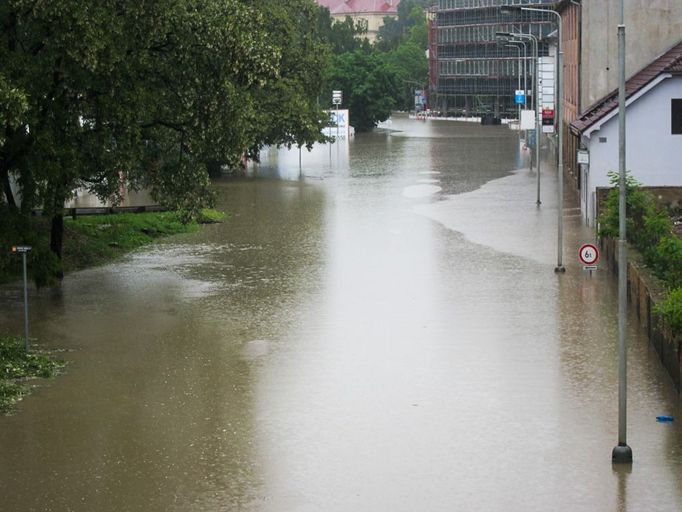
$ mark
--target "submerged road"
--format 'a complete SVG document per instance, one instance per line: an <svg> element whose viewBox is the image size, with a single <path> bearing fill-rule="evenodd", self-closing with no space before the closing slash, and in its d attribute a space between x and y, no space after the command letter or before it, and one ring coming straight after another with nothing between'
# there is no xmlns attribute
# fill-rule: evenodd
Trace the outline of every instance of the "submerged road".
<svg viewBox="0 0 682 512"><path fill-rule="evenodd" d="M219 181L219 207L234 214L227 222L147 248L118 263L69 275L60 290L31 292L31 331L44 345L66 348L68 374L44 385L20 404L16 415L0 418L0 509L4 511L256 511L261 512L430 511L678 511L682 509L682 430L679 422L657 424L656 415L682 416L679 399L634 317L629 328L629 442L636 458L631 470L611 467L611 451L617 440L616 280L602 268L590 278L577 261L577 247L594 239L568 201L565 221L567 274L556 276L556 177L543 170L543 205L535 207L535 182L514 133L504 128L395 118L389 128L302 154L273 150L245 177ZM0 289L0 325L3 331L20 332L22 304L18 288Z"/></svg>

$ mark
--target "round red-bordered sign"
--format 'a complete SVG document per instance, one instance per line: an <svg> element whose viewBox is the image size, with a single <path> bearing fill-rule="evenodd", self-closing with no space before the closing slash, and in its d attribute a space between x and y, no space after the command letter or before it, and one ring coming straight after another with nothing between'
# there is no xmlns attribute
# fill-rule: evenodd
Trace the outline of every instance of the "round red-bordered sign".
<svg viewBox="0 0 682 512"><path fill-rule="evenodd" d="M593 244L585 244L580 247L579 252L579 257L581 262L586 265L595 265L599 260L599 251L597 247Z"/></svg>

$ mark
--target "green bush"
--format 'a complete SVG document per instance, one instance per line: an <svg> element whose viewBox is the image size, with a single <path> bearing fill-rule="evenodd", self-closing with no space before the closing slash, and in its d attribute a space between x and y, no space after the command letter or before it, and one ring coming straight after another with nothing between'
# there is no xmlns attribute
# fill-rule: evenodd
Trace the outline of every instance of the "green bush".
<svg viewBox="0 0 682 512"><path fill-rule="evenodd" d="M663 279L670 288L677 288L682 287L682 240L675 235L669 235L662 238L656 247L652 263L655 273L662 279Z"/></svg>
<svg viewBox="0 0 682 512"><path fill-rule="evenodd" d="M640 189L641 185L628 175L626 182L626 203L627 213L626 228L628 241L642 254L645 264L650 267L655 275L663 281L669 292L665 300L659 303L655 310L663 318L674 333L682 333L682 240L672 232L672 221L668 212L658 207L652 194ZM605 208L599 219L600 226L599 235L614 238L619 237L619 195L617 173L609 173L612 184L616 186L609 194L605 202Z"/></svg>
<svg viewBox="0 0 682 512"><path fill-rule="evenodd" d="M659 314L674 333L682 333L682 286L669 292L666 299L657 304L654 310L658 314Z"/></svg>

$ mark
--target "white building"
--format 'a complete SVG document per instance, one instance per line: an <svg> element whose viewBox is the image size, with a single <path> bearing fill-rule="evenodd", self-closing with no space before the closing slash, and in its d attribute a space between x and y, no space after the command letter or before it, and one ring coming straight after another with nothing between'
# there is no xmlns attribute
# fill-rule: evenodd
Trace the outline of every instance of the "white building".
<svg viewBox="0 0 682 512"><path fill-rule="evenodd" d="M626 84L626 168L636 180L646 186L682 186L682 41L629 79ZM596 188L612 186L607 173L619 170L619 150L618 91L616 90L589 108L571 124L571 131L580 138L581 147L589 153L589 164L581 164L581 210L584 218L589 225L594 225L597 208L596 201Z"/></svg>

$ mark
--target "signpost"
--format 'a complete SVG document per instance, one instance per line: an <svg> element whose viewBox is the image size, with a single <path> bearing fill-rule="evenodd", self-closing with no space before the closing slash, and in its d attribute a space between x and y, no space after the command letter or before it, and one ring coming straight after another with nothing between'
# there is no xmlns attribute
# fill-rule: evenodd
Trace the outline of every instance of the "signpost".
<svg viewBox="0 0 682 512"><path fill-rule="evenodd" d="M338 119L338 114L339 106L342 102L342 91L338 90L333 90L332 93L332 103L336 106L337 116L337 139L339 134Z"/></svg>
<svg viewBox="0 0 682 512"><path fill-rule="evenodd" d="M526 101L525 98L525 91L523 90L516 90L515 93L515 104L520 105L524 105Z"/></svg>
<svg viewBox="0 0 682 512"><path fill-rule="evenodd" d="M577 163L580 164L585 165L589 165L589 152L586 150L578 150L577 155Z"/></svg>
<svg viewBox="0 0 682 512"><path fill-rule="evenodd" d="M597 270L598 266L597 264L599 260L599 251L596 245L592 244L583 244L579 250L579 258L583 265L583 269L590 271L590 275L593 270Z"/></svg>
<svg viewBox="0 0 682 512"><path fill-rule="evenodd" d="M24 295L24 324L25 346L26 353L28 352L29 346L28 305L28 296L27 273L27 254L31 251L32 247L28 245L18 245L12 247L12 252L22 254L23 264L23 273Z"/></svg>

